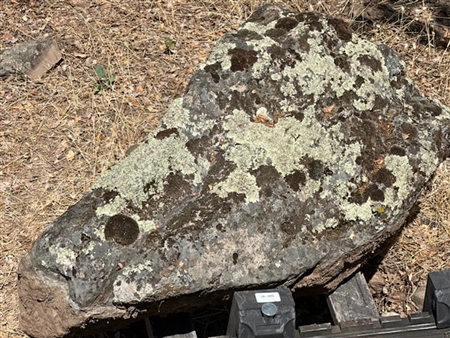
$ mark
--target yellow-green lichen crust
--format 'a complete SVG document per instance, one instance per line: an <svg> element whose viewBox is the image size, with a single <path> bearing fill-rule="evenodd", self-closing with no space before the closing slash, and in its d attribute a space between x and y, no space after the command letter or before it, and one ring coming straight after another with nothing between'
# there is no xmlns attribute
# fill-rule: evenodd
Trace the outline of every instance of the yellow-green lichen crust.
<svg viewBox="0 0 450 338"><path fill-rule="evenodd" d="M154 137L161 128L151 133L146 142L133 151L130 155L123 159L119 165L114 166L103 174L99 180L93 185L92 189L103 189L118 192L119 196L112 202L97 209L98 214L112 215L120 211L124 206L125 202L130 202L135 206L140 208L144 202L151 198L157 200L164 189L165 180L169 174L179 172L184 175L193 175L193 184L198 184L201 180L200 174L201 168L197 165L193 156L188 150L185 145L189 138L181 133L177 136L173 135L161 140ZM168 125L184 127L188 124L188 114L183 114L184 110L179 108L179 100L175 101L165 119ZM178 111L179 115L171 112Z"/></svg>

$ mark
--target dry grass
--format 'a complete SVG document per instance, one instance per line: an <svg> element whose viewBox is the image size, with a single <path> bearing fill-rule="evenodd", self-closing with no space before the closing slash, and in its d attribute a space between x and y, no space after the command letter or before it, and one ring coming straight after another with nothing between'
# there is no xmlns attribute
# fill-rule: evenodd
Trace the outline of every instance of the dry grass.
<svg viewBox="0 0 450 338"><path fill-rule="evenodd" d="M50 36L57 40L63 52L63 62L37 82L12 76L0 82L0 337L23 337L18 327L18 311L16 289L16 270L19 259L27 251L38 234L53 220L78 200L103 171L122 157L129 146L141 142L158 121L171 101L182 94L190 76L207 56L220 36L237 28L263 1L249 0L200 1L196 0L100 1L75 0L65 1L38 1L0 0L0 50L16 43ZM394 310L402 314L409 311L409 295L417 286L423 284L428 271L447 267L449 232L449 167L444 167L437 175L430 193L422 197L422 211L417 219L408 226L400 239L389 252L379 269L385 281L385 290L377 299L381 311ZM357 26L359 33L393 47L408 63L408 73L424 93L449 105L450 67L448 52L419 44L419 36L405 34L406 22L356 25L356 2L332 0L318 1L286 1L273 2L298 10L316 10L343 17ZM117 76L115 86L96 95L92 94L97 82L94 70L95 64L102 64ZM164 40L169 37L177 41L176 54L164 55Z"/></svg>

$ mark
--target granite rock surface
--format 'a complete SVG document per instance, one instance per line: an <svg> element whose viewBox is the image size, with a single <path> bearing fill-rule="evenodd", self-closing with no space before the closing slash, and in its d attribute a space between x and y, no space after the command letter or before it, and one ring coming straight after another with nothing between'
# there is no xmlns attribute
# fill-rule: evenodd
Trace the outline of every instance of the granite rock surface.
<svg viewBox="0 0 450 338"><path fill-rule="evenodd" d="M358 38L342 21L314 13L297 13L269 5L258 10L234 33L226 35L219 41L207 60L193 76L184 95L173 102L161 122L144 143L104 174L88 193L44 231L20 265L19 284L22 329L33 337L54 337L83 332L144 315L185 310L228 295L235 289L286 286L294 290L332 289L355 270L401 228L422 189L448 154L450 111L438 102L423 97L405 75L404 63L389 47Z"/></svg>

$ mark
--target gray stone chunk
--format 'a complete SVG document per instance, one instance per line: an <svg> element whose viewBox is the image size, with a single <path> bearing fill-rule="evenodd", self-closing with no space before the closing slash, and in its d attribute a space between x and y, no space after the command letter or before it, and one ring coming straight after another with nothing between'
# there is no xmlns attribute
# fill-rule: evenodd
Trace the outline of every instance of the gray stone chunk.
<svg viewBox="0 0 450 338"><path fill-rule="evenodd" d="M394 51L384 44L380 44L379 43L378 48L384 57L385 65L389 72L390 76L395 76L400 74L404 71L405 67L404 63Z"/></svg>
<svg viewBox="0 0 450 338"><path fill-rule="evenodd" d="M343 22L315 13L296 13L268 5L256 11L235 33L226 35L219 41L207 60L193 76L184 95L173 102L160 124L144 142L119 163L103 174L91 191L43 232L20 266L19 290L22 326L25 332L36 337L58 336L122 322L111 320L188 310L225 298L235 289L285 287L302 291L332 289L356 270L402 226L422 189L448 154L450 111L438 102L423 97L404 74L402 61L386 47L358 38Z"/></svg>
<svg viewBox="0 0 450 338"><path fill-rule="evenodd" d="M2 77L14 74L26 75L34 80L39 78L61 60L62 56L60 51L56 42L50 39L32 41L18 44L9 49L5 50L0 53L0 77Z"/></svg>

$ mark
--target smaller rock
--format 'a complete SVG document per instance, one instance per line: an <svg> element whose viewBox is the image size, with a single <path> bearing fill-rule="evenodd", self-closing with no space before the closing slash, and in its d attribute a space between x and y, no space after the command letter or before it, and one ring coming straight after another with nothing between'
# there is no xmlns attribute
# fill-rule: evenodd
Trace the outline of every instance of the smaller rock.
<svg viewBox="0 0 450 338"><path fill-rule="evenodd" d="M425 296L426 288L425 286L418 286L414 292L411 297L411 301L416 305L419 310L423 309L424 300Z"/></svg>
<svg viewBox="0 0 450 338"><path fill-rule="evenodd" d="M385 285L385 280L380 271L377 271L370 279L368 282L368 285L372 295L379 295L383 292L383 288Z"/></svg>
<svg viewBox="0 0 450 338"><path fill-rule="evenodd" d="M39 78L61 60L62 56L57 44L54 40L48 39L22 43L17 45L16 45L10 49L5 50L0 53L0 77L4 77L13 74L25 75L34 80Z"/></svg>

